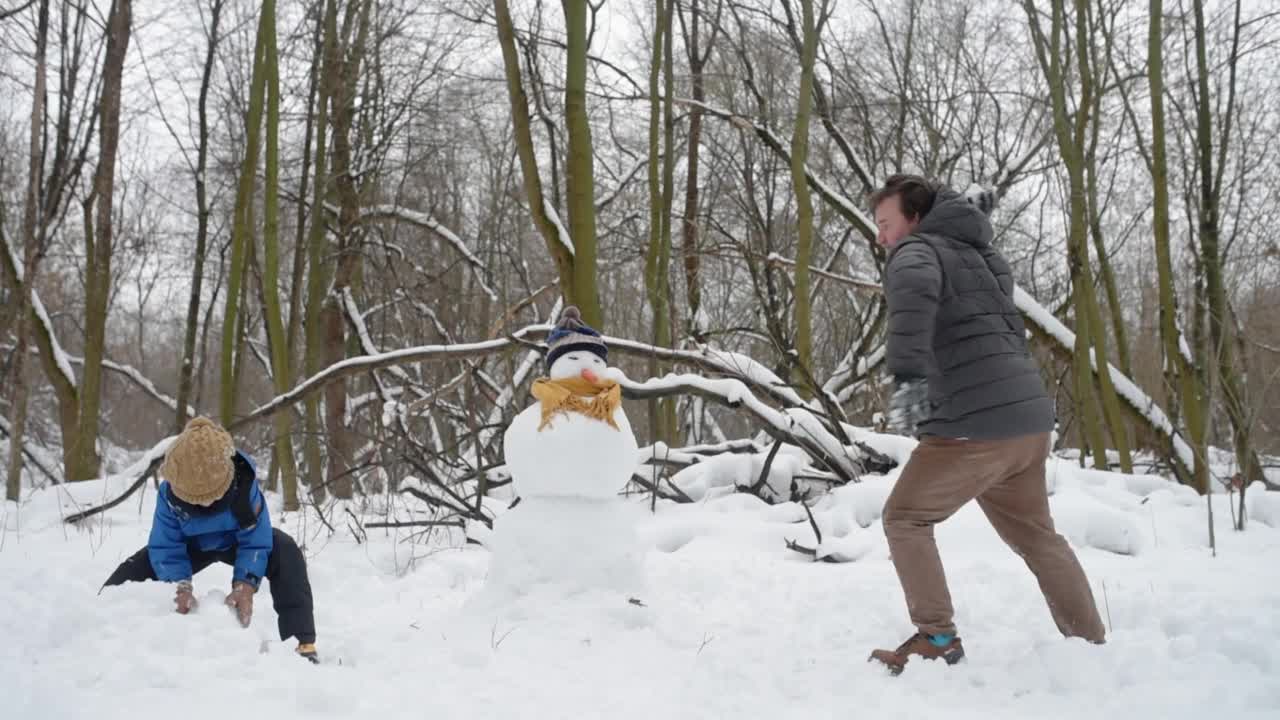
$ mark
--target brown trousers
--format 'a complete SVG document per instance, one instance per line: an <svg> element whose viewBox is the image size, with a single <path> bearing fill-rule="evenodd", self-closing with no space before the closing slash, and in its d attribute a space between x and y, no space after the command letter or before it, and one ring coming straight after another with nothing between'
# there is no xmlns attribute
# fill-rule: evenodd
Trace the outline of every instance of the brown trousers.
<svg viewBox="0 0 1280 720"><path fill-rule="evenodd" d="M1104 642L1105 633L1088 580L1068 542L1055 531L1049 509L1045 478L1045 463L1049 450L1049 436L1042 433L995 441L958 440L925 436L908 461L886 503L882 517L891 555L901 583L912 622L925 634L956 634L952 603L934 536L934 526L950 517L972 498L976 500L1003 541L1021 557L1036 577L1057 626L1066 637L1078 636L1094 642Z"/></svg>

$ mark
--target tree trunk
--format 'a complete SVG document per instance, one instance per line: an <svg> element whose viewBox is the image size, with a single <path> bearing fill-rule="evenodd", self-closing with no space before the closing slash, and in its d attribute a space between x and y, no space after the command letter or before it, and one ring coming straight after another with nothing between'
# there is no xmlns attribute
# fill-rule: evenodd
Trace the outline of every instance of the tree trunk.
<svg viewBox="0 0 1280 720"><path fill-rule="evenodd" d="M652 341L656 347L669 347L671 343L670 312L667 302L667 288L668 268L662 264L664 253L663 216L669 214L663 203L662 173L664 169L662 146L664 103L659 91L659 82L662 72L669 17L673 11L673 0L655 0L655 16L651 61L649 77L650 107L648 134L649 152L648 177L649 203L649 237L644 278L647 298L652 314ZM652 440L671 444L671 428L666 424L665 399L649 398L648 403ZM649 377L660 377L663 373L662 366L656 357L649 357L648 371Z"/></svg>
<svg viewBox="0 0 1280 720"><path fill-rule="evenodd" d="M265 60L265 29L260 22L256 39L248 110L245 123L245 154L242 161L233 219L231 261L227 281L226 302L223 319L219 415L222 425L227 426L233 421L239 374L235 369L244 362L237 357L236 351L241 310L242 285L247 274L247 254L253 251L251 244L257 228L252 224L255 181L260 145L266 79L264 70Z"/></svg>
<svg viewBox="0 0 1280 720"><path fill-rule="evenodd" d="M36 41L34 93L30 121L28 179L24 202L22 229L22 279L13 286L18 295L18 306L14 315L16 343L9 373L11 391L10 402L11 411L9 460L6 479L6 500L18 501L21 491L22 453L28 409L29 385L24 376L25 359L28 353L29 320L39 247L38 228L39 218L43 215L41 182L43 171L42 132L45 122L45 102L47 78L46 56L48 33L49 1L41 0L38 12ZM3 204L0 201L0 228L4 227ZM5 247L2 252L9 253L9 248Z"/></svg>
<svg viewBox="0 0 1280 720"><path fill-rule="evenodd" d="M359 196L353 172L352 131L355 115L357 82L368 36L370 3L366 0L357 7L348 6L348 19L353 11L359 13L356 36L349 47L341 48L336 42L326 44L326 64L331 60L334 71L325 75L329 84L330 110L333 127L333 167L334 183L339 203L339 252L331 292L323 303L320 319L324 334L325 362L331 365L346 358L345 324L341 307L341 296L349 291L359 272L362 238L359 226ZM325 397L326 432L330 440L330 452L326 485L336 498L348 499L354 496L353 477L347 470L353 458L355 438L346 425L347 390L345 381L327 387Z"/></svg>
<svg viewBox="0 0 1280 720"><path fill-rule="evenodd" d="M1205 275L1208 309L1209 335L1220 380L1225 408L1232 427L1232 437L1239 470L1245 476L1245 484L1264 479L1261 464L1250 442L1250 415L1238 375L1234 354L1234 344L1229 335L1229 310L1222 269L1224 260L1220 247L1221 168L1215 176L1213 149L1213 119L1208 80L1211 71L1207 61L1203 0L1193 0L1197 77L1197 121L1196 142L1199 158L1200 197L1197 205L1201 255ZM1234 95L1236 47L1233 46L1225 123L1230 123ZM1223 132L1220 149L1225 149L1229 141L1229 124ZM1238 43L1240 4L1236 2L1235 29Z"/></svg>
<svg viewBox="0 0 1280 720"><path fill-rule="evenodd" d="M197 212L196 246L193 260L192 283L188 304L182 361L179 370L175 432L181 431L186 422L192 394L196 344L205 260L207 249L210 208L208 203L206 178L209 138L207 103L212 73L217 54L219 23L224 0L213 0L209 35L197 107L199 132L195 181Z"/></svg>
<svg viewBox="0 0 1280 720"><path fill-rule="evenodd" d="M1117 451L1122 472L1132 473L1132 460L1129 448L1127 425L1110 374L1106 369L1109 363L1107 335L1094 288L1089 260L1088 226L1097 215L1096 196L1096 133L1101 120L1102 95L1106 82L1105 70L1091 68L1092 44L1102 34L1093 32L1090 26L1089 0L1075 0L1076 20L1076 46L1081 96L1075 144L1085 171L1082 192L1086 204L1079 222L1085 226L1077 240L1083 264L1083 277L1088 291L1084 294L1093 344L1094 362L1102 372L1097 372L1100 405L1111 433L1112 441ZM1109 276L1109 265L1103 245L1099 252L1105 278ZM1087 123L1094 139L1086 140L1084 127Z"/></svg>
<svg viewBox="0 0 1280 720"><path fill-rule="evenodd" d="M800 0L802 18L801 75L794 132L792 137L790 166L793 187L797 202L797 247L794 286L793 290L795 313L797 362L806 369L801 376L808 379L812 370L812 331L809 268L811 263L814 226L814 211L805 171L808 155L808 138L813 94L814 70L819 33L815 20L813 0ZM815 390L806 380L797 385L806 396Z"/></svg>
<svg viewBox="0 0 1280 720"><path fill-rule="evenodd" d="M1081 94L1072 117L1067 91L1068 74L1064 64L1065 51L1063 40L1068 34L1064 0L1053 0L1050 33L1047 38L1040 26L1038 12L1030 0L1022 0L1030 24L1038 62L1049 86L1055 133L1063 163L1067 169L1070 198L1068 224L1068 246L1076 333L1073 357L1073 374L1077 415L1081 418L1082 439L1094 458L1095 468L1108 468L1106 439L1089 357L1094 334L1098 335L1098 350L1095 354L1103 405L1115 395L1110 383L1105 352L1105 329L1090 321L1098 314L1094 296L1088 249L1088 202L1085 172L1087 159L1085 148L1093 91L1092 76L1088 66L1088 35L1087 0L1075 0L1076 21L1075 36Z"/></svg>
<svg viewBox="0 0 1280 720"><path fill-rule="evenodd" d="M280 96L275 20L275 0L263 0L261 21L265 38L265 67L267 99L263 242L264 248L263 294L265 319L269 339L273 381L276 394L283 394L292 386L292 374L279 297L279 203L278 198L279 176L279 130ZM296 471L291 438L291 412L281 412L274 415L275 445L272 464L279 469L283 485L285 510L299 509Z"/></svg>
<svg viewBox="0 0 1280 720"><path fill-rule="evenodd" d="M323 335L321 325L321 313L328 283L325 257L329 251L325 227L325 202L328 196L329 179L327 157L329 83L328 76L334 72L335 57L331 56L328 47L336 42L336 0L325 0L324 7L316 21L322 25L323 42L318 47L316 64L324 63L321 75L325 80L319 84L316 115L315 177L307 251L308 255L307 291L304 326L305 334L304 373L311 378L322 369ZM323 459L320 442L322 429L318 394L310 394L305 401L305 425L304 458L306 465L306 482L315 501L320 502L327 494L324 486Z"/></svg>
<svg viewBox="0 0 1280 720"><path fill-rule="evenodd" d="M298 336L303 326L303 289L308 253L307 199L309 190L309 176L311 169L313 140L316 118L320 111L316 105L323 52L323 34L324 2L319 0L315 7L317 20L313 34L313 61L310 69L299 192L296 209L294 253L290 287L289 314L286 336L292 374L296 375L302 366L300 362L305 353L305 346L298 346Z"/></svg>
<svg viewBox="0 0 1280 720"><path fill-rule="evenodd" d="M1195 454L1195 465L1192 469L1192 484L1201 493L1208 492L1207 444L1202 414L1204 389L1187 356L1186 346L1177 323L1178 303L1175 292L1170 239L1168 173L1164 103L1162 28L1163 0L1151 0L1148 40L1148 78L1150 91L1152 134L1151 171L1153 186L1153 227L1159 294L1159 319L1166 380L1170 393L1178 402L1169 402L1171 422L1176 422L1177 415L1174 409L1180 407L1185 421L1189 443Z"/></svg>
<svg viewBox="0 0 1280 720"><path fill-rule="evenodd" d="M539 231L556 266L562 295L569 304L576 297L574 267L576 261L573 239L561 235L560 228L551 218L538 169L538 160L533 142L528 98L522 81L514 27L506 0L494 0L496 27L503 58L508 95L512 110L514 140L522 174L523 187L535 225Z"/></svg>
<svg viewBox="0 0 1280 720"><path fill-rule="evenodd" d="M595 221L592 140L586 98L587 61L588 41L587 34L588 0L562 0L566 29L566 53L564 111L567 135L566 192L569 232L574 246L573 269L573 296L569 299L580 308L584 322L602 332L605 327L597 289L596 264L597 247Z"/></svg>
<svg viewBox="0 0 1280 720"><path fill-rule="evenodd" d="M110 295L113 228L114 175L119 135L123 68L131 31L131 0L115 0L108 18L106 49L103 63L98 164L94 179L94 193L96 197L96 236L92 242L92 250L87 256L86 272L84 370L80 391L79 429L71 444L74 449L73 466L67 469L68 480L82 480L97 477L99 470L99 458L97 454L98 418L101 396L102 364L105 348L105 327Z"/></svg>
<svg viewBox="0 0 1280 720"><path fill-rule="evenodd" d="M700 255L698 235L700 147L704 112L701 107L706 98L704 71L714 40L708 40L706 54L702 52L700 0L692 0L689 23L682 25L689 65L692 98L696 104L689 110L686 169L685 202L682 218L682 252L685 275L686 302L688 310L688 335L699 342L704 341L706 328L702 325L700 274ZM680 12L678 5L673 10Z"/></svg>

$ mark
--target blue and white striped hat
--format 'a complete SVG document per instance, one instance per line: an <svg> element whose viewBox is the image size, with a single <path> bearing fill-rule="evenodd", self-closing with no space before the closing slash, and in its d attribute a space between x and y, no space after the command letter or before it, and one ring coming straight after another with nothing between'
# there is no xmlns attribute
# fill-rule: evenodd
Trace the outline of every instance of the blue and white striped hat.
<svg viewBox="0 0 1280 720"><path fill-rule="evenodd" d="M560 357L569 352L577 350L591 352L607 362L608 349L600 334L582 322L580 310L575 306L568 306L562 312L559 320L547 338L549 351L546 357L546 364L549 369Z"/></svg>

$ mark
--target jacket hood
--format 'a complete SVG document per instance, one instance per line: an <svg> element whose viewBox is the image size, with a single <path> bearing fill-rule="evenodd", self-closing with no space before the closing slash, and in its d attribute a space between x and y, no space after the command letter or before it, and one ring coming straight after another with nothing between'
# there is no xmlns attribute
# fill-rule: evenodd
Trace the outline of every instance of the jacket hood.
<svg viewBox="0 0 1280 720"><path fill-rule="evenodd" d="M964 195L949 188L942 188L937 194L933 208L922 218L912 235L929 234L939 235L963 242L978 248L990 248L993 237L993 230L987 216L976 206L968 201Z"/></svg>

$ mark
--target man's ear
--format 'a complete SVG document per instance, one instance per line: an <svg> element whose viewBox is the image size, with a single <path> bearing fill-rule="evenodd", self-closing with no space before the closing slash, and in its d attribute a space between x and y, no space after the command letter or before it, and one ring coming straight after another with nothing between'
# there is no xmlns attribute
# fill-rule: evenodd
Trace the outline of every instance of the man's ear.
<svg viewBox="0 0 1280 720"><path fill-rule="evenodd" d="M993 190L984 188L976 183L972 183L964 194L965 199L971 204L975 206L982 211L985 215L990 216L996 206L998 198Z"/></svg>

